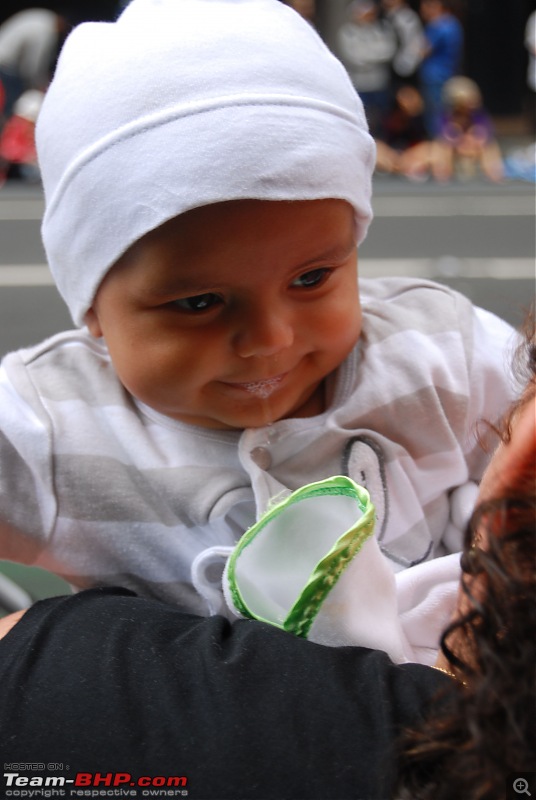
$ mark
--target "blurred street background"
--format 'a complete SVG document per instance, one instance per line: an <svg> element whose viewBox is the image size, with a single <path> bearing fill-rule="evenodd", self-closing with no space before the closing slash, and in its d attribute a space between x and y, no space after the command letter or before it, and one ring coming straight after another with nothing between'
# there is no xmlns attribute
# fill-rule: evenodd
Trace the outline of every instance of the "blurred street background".
<svg viewBox="0 0 536 800"><path fill-rule="evenodd" d="M513 118L522 112L525 94L527 54L523 45L525 26L529 16L535 7L534 0L452 0L453 9L462 21L465 37L464 45L463 72L476 81L482 90L486 106L493 115ZM19 11L37 6L54 10L66 15L72 25L87 20L114 20L127 0L44 0L40 2L29 0L3 0L0 4L0 24L9 17ZM289 0L288 4L309 15L322 37L333 50L337 51L337 33L346 17L350 0ZM419 12L419 0L409 0L408 5Z"/></svg>

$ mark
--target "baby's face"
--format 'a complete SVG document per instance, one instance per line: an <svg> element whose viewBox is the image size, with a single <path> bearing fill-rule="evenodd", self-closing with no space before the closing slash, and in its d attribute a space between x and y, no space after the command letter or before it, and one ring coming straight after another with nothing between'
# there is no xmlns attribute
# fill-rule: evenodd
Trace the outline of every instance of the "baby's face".
<svg viewBox="0 0 536 800"><path fill-rule="evenodd" d="M86 319L91 334L104 337L120 380L134 397L161 413L178 420L208 428L237 429L260 426L290 416L311 416L324 411L324 378L337 368L355 345L362 326L358 292L354 216L353 208L342 200L327 200L296 202L236 201L198 208L181 215L140 239L105 277Z"/></svg>

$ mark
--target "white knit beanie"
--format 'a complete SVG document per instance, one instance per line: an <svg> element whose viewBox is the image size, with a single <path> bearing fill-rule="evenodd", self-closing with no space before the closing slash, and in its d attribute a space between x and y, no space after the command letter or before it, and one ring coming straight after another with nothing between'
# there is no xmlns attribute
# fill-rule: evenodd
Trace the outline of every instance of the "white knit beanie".
<svg viewBox="0 0 536 800"><path fill-rule="evenodd" d="M36 137L46 202L42 233L50 268L76 324L80 326L104 275L135 240L174 217L194 207L235 199L296 200L339 198L352 204L356 212L358 243L364 239L371 217L371 180L374 164L374 144L369 134L361 102L340 62L333 56L310 25L279 0L133 0L115 23L86 23L75 28L66 41L39 116Z"/></svg>

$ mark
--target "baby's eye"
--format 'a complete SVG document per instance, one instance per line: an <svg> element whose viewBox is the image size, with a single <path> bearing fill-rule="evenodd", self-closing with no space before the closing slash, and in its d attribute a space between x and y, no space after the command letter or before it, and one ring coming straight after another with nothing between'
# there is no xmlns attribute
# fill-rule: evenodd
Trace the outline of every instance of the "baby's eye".
<svg viewBox="0 0 536 800"><path fill-rule="evenodd" d="M193 313L206 311L219 304L222 302L221 297L213 293L207 293L183 298L173 301L173 305L177 306L181 309Z"/></svg>
<svg viewBox="0 0 536 800"><path fill-rule="evenodd" d="M315 287L323 283L331 271L329 268L317 268L301 275L291 284L294 286L309 288Z"/></svg>

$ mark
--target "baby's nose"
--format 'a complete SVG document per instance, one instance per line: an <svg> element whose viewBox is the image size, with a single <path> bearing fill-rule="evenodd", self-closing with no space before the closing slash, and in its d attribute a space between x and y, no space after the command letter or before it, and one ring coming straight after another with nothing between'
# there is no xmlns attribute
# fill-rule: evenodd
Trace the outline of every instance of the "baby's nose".
<svg viewBox="0 0 536 800"><path fill-rule="evenodd" d="M268 308L253 310L244 322L235 338L235 349L239 356L245 358L256 356L272 356L289 347L295 338L291 319L282 311L278 311Z"/></svg>

